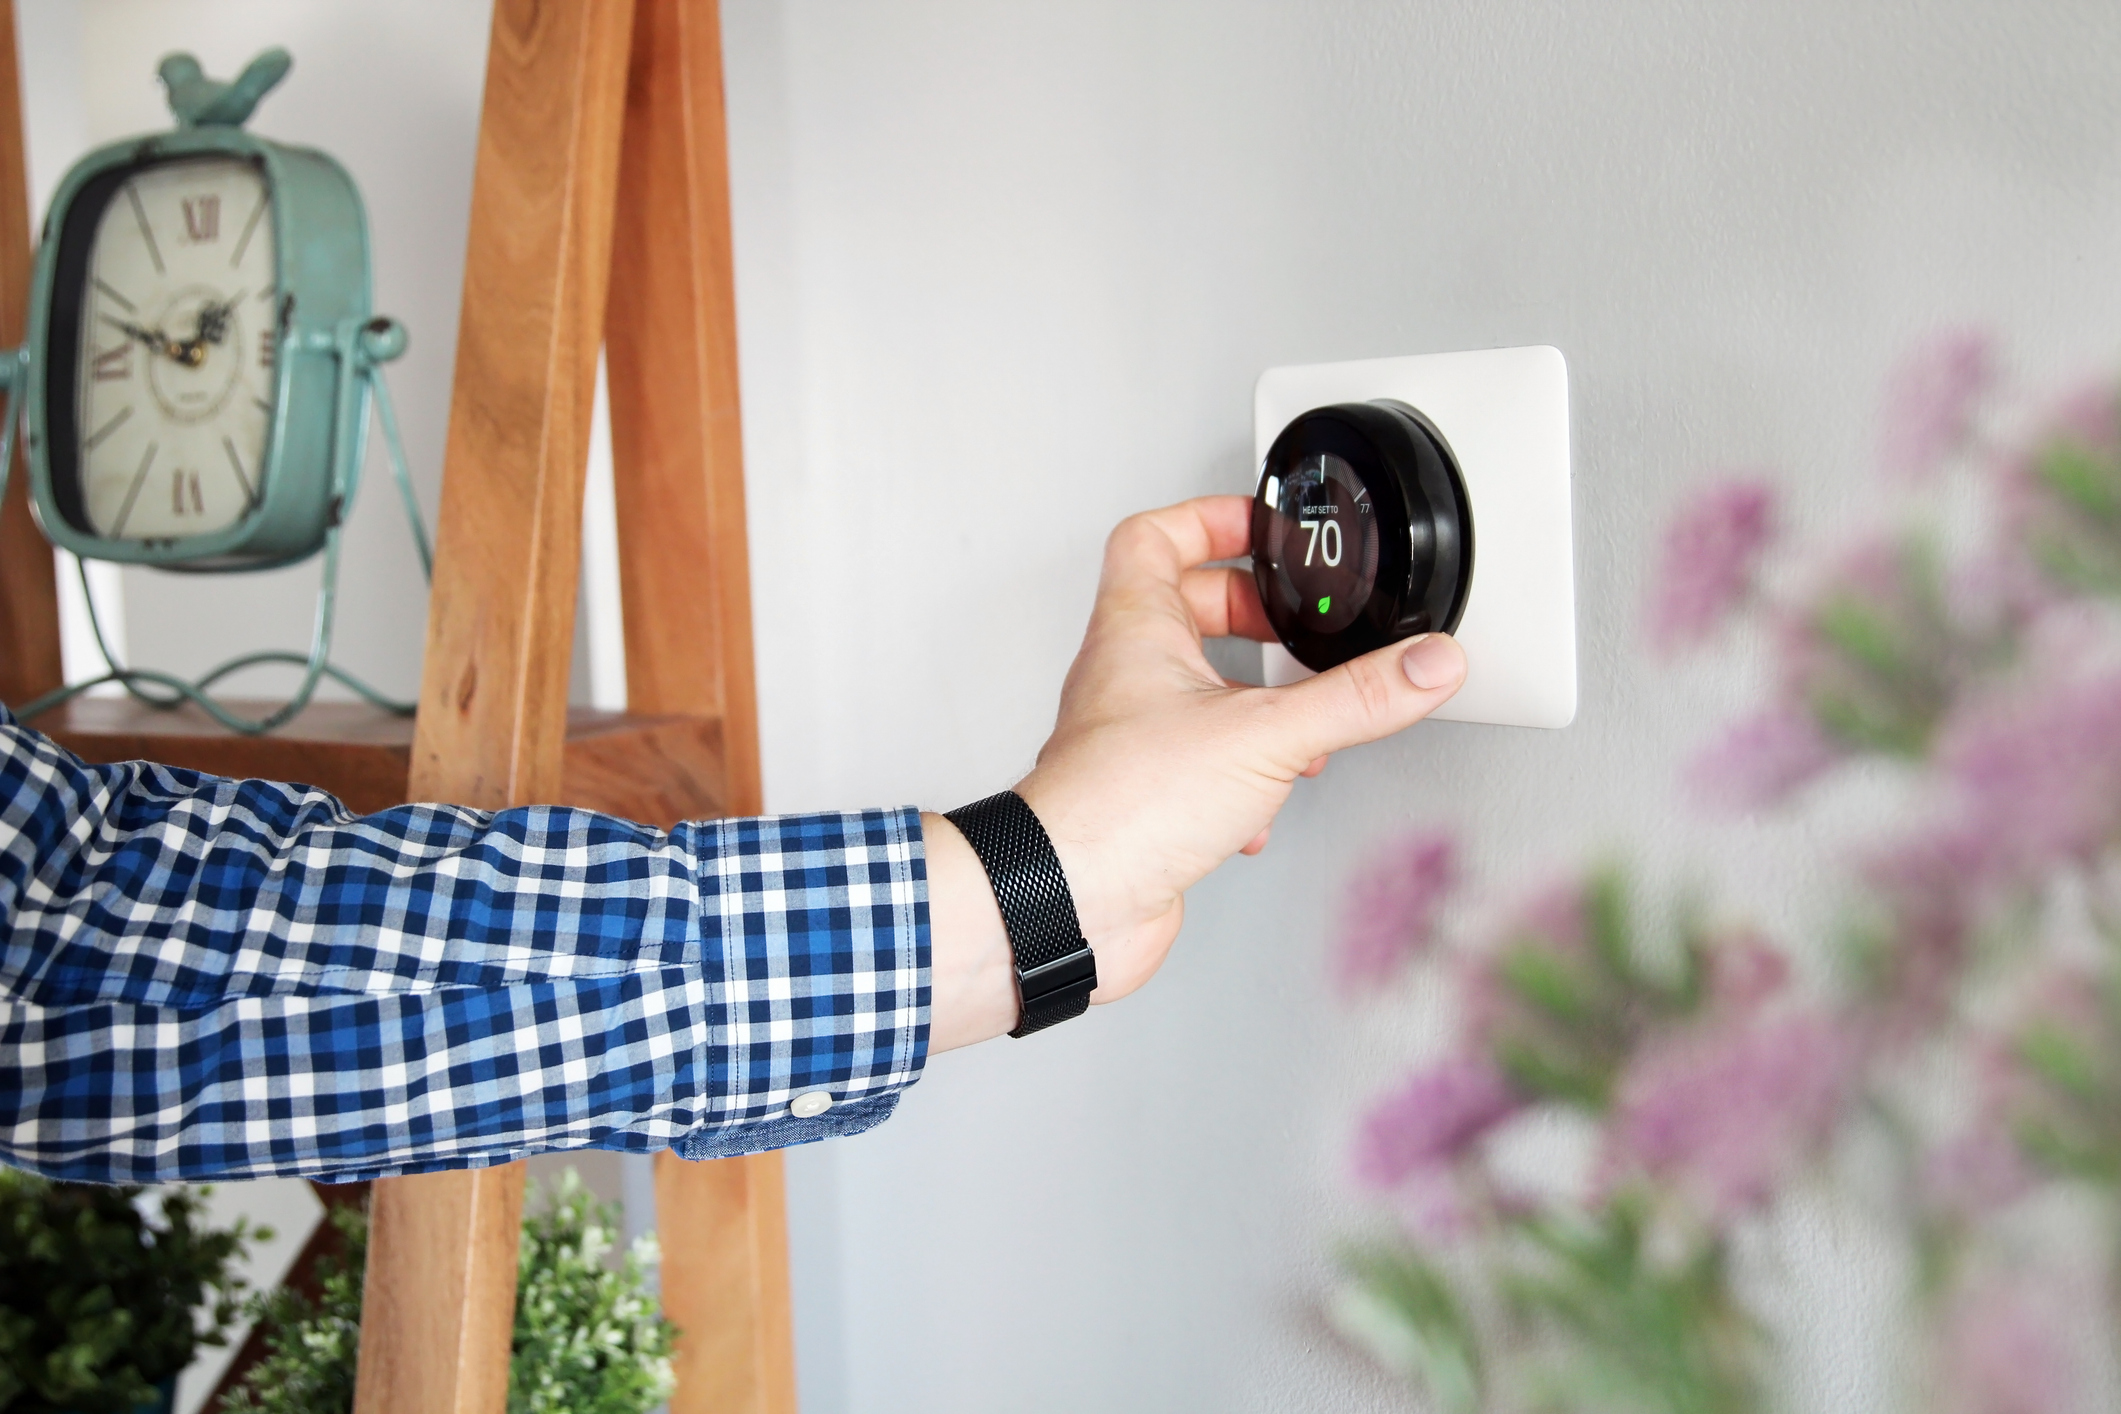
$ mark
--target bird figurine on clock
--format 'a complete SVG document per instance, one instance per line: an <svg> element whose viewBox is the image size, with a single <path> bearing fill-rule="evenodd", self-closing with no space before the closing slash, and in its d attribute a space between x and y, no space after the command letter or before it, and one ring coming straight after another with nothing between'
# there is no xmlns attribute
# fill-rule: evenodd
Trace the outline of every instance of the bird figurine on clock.
<svg viewBox="0 0 2121 1414"><path fill-rule="evenodd" d="M316 637L307 656L255 653L221 671L261 661L308 662L297 711L327 666L338 532L358 482L372 397L379 401L386 437L423 560L428 555L379 367L405 349L403 326L372 314L367 217L351 176L325 152L264 140L242 129L258 102L291 68L290 55L277 48L259 56L232 83L212 81L190 55L172 55L159 66L178 128L103 146L70 169L51 202L35 263L26 346L0 367L10 392L9 438L19 393L34 511L47 538L77 556L201 573L267 569L328 552ZM224 712L195 686L142 670L113 671L138 696L166 705L189 698L239 730L265 729ZM143 682L174 691L174 697L142 691Z"/></svg>

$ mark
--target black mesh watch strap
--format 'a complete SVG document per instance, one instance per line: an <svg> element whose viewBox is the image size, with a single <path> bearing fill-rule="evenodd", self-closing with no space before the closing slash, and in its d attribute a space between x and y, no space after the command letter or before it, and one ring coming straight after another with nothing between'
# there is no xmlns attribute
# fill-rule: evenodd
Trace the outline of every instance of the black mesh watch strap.
<svg viewBox="0 0 2121 1414"><path fill-rule="evenodd" d="M972 846L989 877L1015 957L1022 1018L1010 1035L1019 1038L1084 1013L1097 982L1094 954L1084 938L1062 866L1048 836L1033 810L1010 790L945 813Z"/></svg>

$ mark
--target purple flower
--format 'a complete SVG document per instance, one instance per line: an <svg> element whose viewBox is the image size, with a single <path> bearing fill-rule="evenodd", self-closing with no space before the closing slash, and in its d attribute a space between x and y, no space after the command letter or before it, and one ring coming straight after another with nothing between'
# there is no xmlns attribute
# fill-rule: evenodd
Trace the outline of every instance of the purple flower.
<svg viewBox="0 0 2121 1414"><path fill-rule="evenodd" d="M1993 1278L1959 1295L1944 1326L1939 1392L1951 1414L2053 1414L2076 1405L2081 1372L2067 1333L2093 1293L2066 1289L2079 1283L2021 1277L2014 1280Z"/></svg>
<svg viewBox="0 0 2121 1414"><path fill-rule="evenodd" d="M1986 898L1987 852L1992 842L1980 833L1949 829L1896 846L1867 861L1862 870L1867 883L1876 891L1885 914L1869 973L1884 1030L1896 1039L1907 1039L1947 1010L1970 955L1976 924Z"/></svg>
<svg viewBox="0 0 2121 1414"><path fill-rule="evenodd" d="M1687 503L1666 529L1661 567L1648 607L1648 629L1654 649L1667 654L1702 643L1752 589L1758 561L1773 535L1774 497L1772 489L1760 482L1733 482L1710 488Z"/></svg>
<svg viewBox="0 0 2121 1414"><path fill-rule="evenodd" d="M1350 992L1383 981L1433 943L1439 912L1458 879L1457 851L1451 838L1439 831L1409 834L1380 850L1351 881L1343 916L1342 941L1337 956L1337 973L1344 989Z"/></svg>
<svg viewBox="0 0 2121 1414"><path fill-rule="evenodd" d="M1447 1241L1465 1235L1475 1224L1484 1206L1452 1170L1440 1167L1418 1171L1390 1193L1387 1206L1411 1234L1433 1242Z"/></svg>
<svg viewBox="0 0 2121 1414"><path fill-rule="evenodd" d="M1587 945L1587 917L1591 904L1589 881L1581 877L1569 876L1552 881L1533 893L1511 916L1494 940L1503 947L1532 946L1570 957L1582 953Z"/></svg>
<svg viewBox="0 0 2121 1414"><path fill-rule="evenodd" d="M1818 1012L1798 1012L1739 1025L1698 1031L1647 1050L1631 1065L1620 1086L1612 1137L1620 1158L1676 1183L1714 1213L1726 1216L1763 1203L1798 1160L1825 1137L1839 1114L1860 1049L1851 1030L1836 1018Z"/></svg>
<svg viewBox="0 0 2121 1414"><path fill-rule="evenodd" d="M2050 441L2066 442L2083 450L2108 457L2121 456L2121 397L2110 380L2100 379L2079 387L2056 402L2043 423L2044 435Z"/></svg>
<svg viewBox="0 0 2121 1414"><path fill-rule="evenodd" d="M2031 1187L2034 1176L2020 1149L1996 1114L1986 1114L1927 1157L1918 1175L1918 1189L1926 1207L1961 1222L1980 1219L2015 1201Z"/></svg>
<svg viewBox="0 0 2121 1414"><path fill-rule="evenodd" d="M1687 769L1688 782L1698 797L1714 808L1738 814L1775 805L1834 765L1844 754L1831 743L1808 714L1792 707L1774 708L1735 724L1723 737L1697 755Z"/></svg>
<svg viewBox="0 0 2121 1414"><path fill-rule="evenodd" d="M1414 1180L1434 1180L1490 1130L1517 1111L1523 1103L1498 1068L1484 1058L1457 1057L1415 1074L1402 1088L1381 1100L1363 1121L1354 1161L1359 1178L1379 1188L1394 1188Z"/></svg>
<svg viewBox="0 0 2121 1414"><path fill-rule="evenodd" d="M1963 329L1945 332L1906 358L1888 378L1882 433L1881 457L1887 473L1906 480L1922 480L1933 474L1941 462L1965 443L1971 432L1976 405L1996 380L1993 341L1983 332Z"/></svg>
<svg viewBox="0 0 2121 1414"><path fill-rule="evenodd" d="M1738 1017L1751 1014L1784 990L1792 970L1787 956L1764 937L1749 930L1719 941L1710 958L1709 991L1712 1002L1725 1016Z"/></svg>
<svg viewBox="0 0 2121 1414"><path fill-rule="evenodd" d="M2121 833L2121 673L2109 673L2076 682L2053 685L1976 715L1954 728L1941 748L1942 765L1959 794L1962 812L1959 833L1995 873L2026 874L2089 858Z"/></svg>

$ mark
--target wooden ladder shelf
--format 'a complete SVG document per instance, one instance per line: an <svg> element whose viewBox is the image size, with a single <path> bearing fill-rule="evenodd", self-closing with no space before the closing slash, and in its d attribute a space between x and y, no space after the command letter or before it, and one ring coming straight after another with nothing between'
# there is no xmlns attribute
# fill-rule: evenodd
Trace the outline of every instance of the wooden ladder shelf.
<svg viewBox="0 0 2121 1414"><path fill-rule="evenodd" d="M486 78L420 706L413 723L352 705L317 705L273 737L237 738L191 712L165 713L110 699L83 699L35 724L89 760L149 759L223 774L312 781L366 811L418 799L496 808L535 803L578 804L653 823L760 811L719 20L716 0L496 0ZM375 1185L357 1414L499 1414L505 1408L523 1165L385 1180ZM674 1414L790 1414L795 1404L780 1156L688 1163L665 1151L655 1159L664 1307L681 1329ZM599 350L608 360L630 710L622 714L567 709L586 461ZM59 682L56 594L18 474L0 511L0 698L20 702ZM0 106L0 339L20 340L26 302L29 238L12 0L1 0Z"/></svg>

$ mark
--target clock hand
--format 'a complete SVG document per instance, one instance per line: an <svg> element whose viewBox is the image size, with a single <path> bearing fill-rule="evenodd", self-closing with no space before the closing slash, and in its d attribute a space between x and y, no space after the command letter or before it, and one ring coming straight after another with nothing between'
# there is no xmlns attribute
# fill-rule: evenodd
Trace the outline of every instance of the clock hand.
<svg viewBox="0 0 2121 1414"><path fill-rule="evenodd" d="M227 334L229 319L236 301L232 299L218 304L209 303L202 305L198 313L196 333L191 343L195 345L205 343L220 344Z"/></svg>
<svg viewBox="0 0 2121 1414"><path fill-rule="evenodd" d="M197 360L188 357L187 346L171 339L159 330L151 330L108 315L102 315L103 319L119 329L128 336L145 344L152 352L159 353L176 361L196 365Z"/></svg>
<svg viewBox="0 0 2121 1414"><path fill-rule="evenodd" d="M203 304L198 311L194 336L183 344L171 344L170 355L188 367L198 368L204 361L208 346L221 344L227 335L229 318L233 311L235 300L231 299L218 304L210 303Z"/></svg>
<svg viewBox="0 0 2121 1414"><path fill-rule="evenodd" d="M167 353L177 346L159 331L151 330L109 315L103 315L102 318L128 336L145 344L153 351Z"/></svg>

